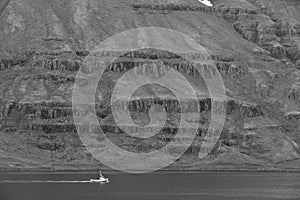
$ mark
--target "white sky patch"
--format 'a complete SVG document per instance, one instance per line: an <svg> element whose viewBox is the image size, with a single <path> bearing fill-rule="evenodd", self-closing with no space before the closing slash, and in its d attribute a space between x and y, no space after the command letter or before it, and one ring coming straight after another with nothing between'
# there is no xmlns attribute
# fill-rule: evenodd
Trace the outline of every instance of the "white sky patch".
<svg viewBox="0 0 300 200"><path fill-rule="evenodd" d="M200 2L208 6L213 6L211 2L208 0L199 0Z"/></svg>

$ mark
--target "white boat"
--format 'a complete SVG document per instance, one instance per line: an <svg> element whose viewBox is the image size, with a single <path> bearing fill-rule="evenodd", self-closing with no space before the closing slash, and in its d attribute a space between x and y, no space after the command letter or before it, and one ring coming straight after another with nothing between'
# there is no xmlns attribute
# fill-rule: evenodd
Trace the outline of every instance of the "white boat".
<svg viewBox="0 0 300 200"><path fill-rule="evenodd" d="M99 175L99 179L90 179L90 182L93 183L108 183L109 181L109 179L104 177L101 172L100 170Z"/></svg>

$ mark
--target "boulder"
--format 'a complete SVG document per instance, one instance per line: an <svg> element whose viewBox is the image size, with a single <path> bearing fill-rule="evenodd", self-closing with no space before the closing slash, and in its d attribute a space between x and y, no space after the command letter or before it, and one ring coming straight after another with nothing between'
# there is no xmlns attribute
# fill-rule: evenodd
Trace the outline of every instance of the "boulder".
<svg viewBox="0 0 300 200"><path fill-rule="evenodd" d="M300 100L300 82L298 82L294 84L290 90L288 94L288 98L291 99L296 100Z"/></svg>
<svg viewBox="0 0 300 200"><path fill-rule="evenodd" d="M273 84L269 83L262 83L257 86L257 92L260 98L264 99L265 101L269 101L270 98L274 97L275 94L274 90L274 88Z"/></svg>
<svg viewBox="0 0 300 200"><path fill-rule="evenodd" d="M285 117L287 120L294 121L300 120L300 112L298 111L290 111L292 112L287 112L285 115Z"/></svg>

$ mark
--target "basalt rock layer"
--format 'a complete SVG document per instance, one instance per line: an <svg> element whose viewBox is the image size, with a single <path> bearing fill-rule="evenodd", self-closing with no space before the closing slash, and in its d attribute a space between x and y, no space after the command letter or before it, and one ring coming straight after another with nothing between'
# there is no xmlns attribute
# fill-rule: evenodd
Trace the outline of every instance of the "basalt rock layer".
<svg viewBox="0 0 300 200"><path fill-rule="evenodd" d="M299 70L300 50L300 6L298 1L244 0L213 0L214 7L208 7L195 0L137 0L131 1L109 0L59 0L48 1L24 0L0 1L0 146L1 158L0 168L4 170L48 170L89 169L98 168L101 164L87 150L78 135L78 128L97 131L101 127L75 127L73 116L85 116L90 110L94 110L102 129L107 137L115 144L129 151L136 152L148 152L159 149L173 141L178 129L178 122L183 111L189 112L191 122L195 113L201 116L194 122L199 125L194 141L181 158L167 169L274 169L278 168L291 169L300 169L295 163L300 159L300 124L300 74ZM128 52L115 52L107 51L96 53L106 60L121 54L114 62L105 62L106 69L98 84L95 95L96 105L86 105L86 109L72 108L73 87L77 84L88 84L89 80L77 76L78 72L87 72L91 70L86 62L96 46L106 39L123 31L142 27L159 27L179 31L189 36L206 49L206 55L189 52L181 55L156 49L144 49ZM138 89L129 100L122 96L111 101L113 90L118 82L127 72L132 71L134 76L161 78L170 71L181 73L196 91L196 99L189 99L182 106L172 91L165 87L154 85L146 85ZM221 109L226 113L225 125L217 142L204 159L199 159L199 153L207 135L211 121L212 111L217 112ZM226 89L227 100L218 104L217 111L213 109L212 101L205 79L213 77L218 73L221 75ZM142 128L151 122L152 111L156 105L167 113L165 126L156 136L146 139L132 137L126 132L158 132L161 128L155 123L147 128ZM113 109L121 110L128 108L133 121L142 127L131 126L119 127L112 114ZM185 95L187 87L175 77L173 82L179 92ZM171 35L156 35L154 39L168 40ZM183 148L179 146L171 150L175 152ZM191 127L185 127L188 132Z"/></svg>

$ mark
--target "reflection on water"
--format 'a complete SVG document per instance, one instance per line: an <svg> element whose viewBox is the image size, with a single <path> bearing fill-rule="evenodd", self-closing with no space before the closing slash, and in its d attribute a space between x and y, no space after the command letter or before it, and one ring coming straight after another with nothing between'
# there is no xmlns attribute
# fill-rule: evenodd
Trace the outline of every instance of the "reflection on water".
<svg viewBox="0 0 300 200"><path fill-rule="evenodd" d="M174 200L179 199L183 200L198 199L210 200L237 199L241 200L270 199L300 199L300 174L292 173L244 173L187 173L183 174L167 173L160 173L139 175L121 174L107 174L111 181L109 184L93 184L86 180L98 176L94 174L0 174L0 199L7 200L21 199L24 200L68 200L82 200L109 199L116 200L120 199L141 200L153 199L157 200L162 199L166 200L170 199Z"/></svg>

